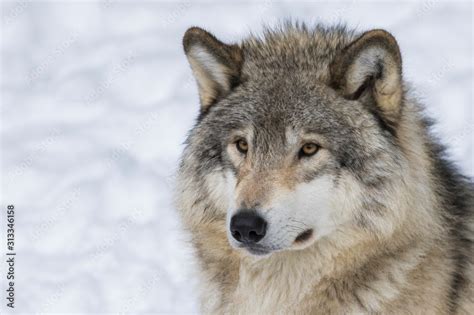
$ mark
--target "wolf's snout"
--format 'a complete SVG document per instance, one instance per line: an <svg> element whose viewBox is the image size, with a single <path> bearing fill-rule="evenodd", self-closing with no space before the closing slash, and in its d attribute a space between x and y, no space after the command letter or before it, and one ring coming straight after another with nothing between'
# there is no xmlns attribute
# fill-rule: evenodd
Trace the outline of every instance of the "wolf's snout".
<svg viewBox="0 0 474 315"><path fill-rule="evenodd" d="M246 243L257 243L265 236L267 223L262 217L253 212L244 211L238 213L231 218L230 226L230 230L233 238L239 242Z"/></svg>

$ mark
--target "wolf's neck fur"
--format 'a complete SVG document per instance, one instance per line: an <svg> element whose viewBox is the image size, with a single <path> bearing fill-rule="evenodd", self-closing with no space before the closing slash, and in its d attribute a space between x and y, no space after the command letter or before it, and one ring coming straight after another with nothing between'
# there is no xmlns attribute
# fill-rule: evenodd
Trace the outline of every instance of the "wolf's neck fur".
<svg viewBox="0 0 474 315"><path fill-rule="evenodd" d="M384 304L399 299L409 280L409 273L419 268L420 261L419 254L424 253L418 245L402 248L394 253L382 253L370 250L376 244L367 244L355 246L351 249L338 254L334 251L333 244L326 244L322 241L311 250L292 253L284 253L276 254L268 259L256 260L244 258L240 261L239 280L232 297L233 303L227 306L227 310L244 314L255 312L256 306L260 313L311 313L316 309L321 313L362 313L383 311Z"/></svg>

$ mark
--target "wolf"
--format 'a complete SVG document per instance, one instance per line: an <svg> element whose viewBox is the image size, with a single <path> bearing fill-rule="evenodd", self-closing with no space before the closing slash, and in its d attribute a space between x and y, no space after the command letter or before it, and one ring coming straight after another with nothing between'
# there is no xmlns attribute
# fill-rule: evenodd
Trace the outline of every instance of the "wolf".
<svg viewBox="0 0 474 315"><path fill-rule="evenodd" d="M403 76L401 54L396 39L387 31L380 29L359 32L342 25L309 27L304 24L291 22L265 29L262 36L250 35L239 43L224 43L205 30L197 27L189 28L184 35L183 47L198 86L200 113L186 140L177 176L176 205L197 257L201 289L201 311L206 314L474 314L473 263L474 191L471 179L462 175L446 157L444 148L430 131L431 122L423 113L423 108Z"/></svg>

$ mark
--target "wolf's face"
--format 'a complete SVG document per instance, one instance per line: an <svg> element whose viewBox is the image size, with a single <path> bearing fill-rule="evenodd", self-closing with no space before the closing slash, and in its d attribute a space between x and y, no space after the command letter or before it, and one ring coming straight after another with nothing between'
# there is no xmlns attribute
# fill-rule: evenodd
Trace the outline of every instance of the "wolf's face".
<svg viewBox="0 0 474 315"><path fill-rule="evenodd" d="M264 255L275 251L304 249L325 236L353 228L366 229L379 218L371 210L384 208L377 196L389 177L401 167L400 152L394 140L393 118L397 110L390 107L400 90L388 93L387 86L398 80L399 71L388 66L380 69L379 64L398 66L398 56L393 56L383 46L387 33L379 34L383 45L367 46L364 51L347 52L329 59L341 59L330 74L328 59L315 62L313 72L291 64L296 61L285 60L291 67L276 63L258 71L254 70L259 58L251 59L251 53L240 47L224 45L203 30L191 29L185 37L185 49L199 84L202 108L202 115L188 140L187 154L197 163L196 171L216 209L215 217L224 217L229 243L236 248L244 248L251 254ZM383 84L385 96L378 95L374 84ZM340 86L328 83L339 75ZM337 73L339 64L346 68L341 74ZM383 117L379 105L386 105ZM384 75L387 82L379 82ZM373 63L370 58L378 58Z"/></svg>
<svg viewBox="0 0 474 315"><path fill-rule="evenodd" d="M329 234L349 219L337 211L337 201L341 196L337 186L338 177L341 173L340 158L338 148L341 144L332 142L337 136L330 130L339 130L335 126L337 113L331 112L330 108L337 100L336 95L323 87L314 86L308 91L298 82L293 81L287 85L281 83L269 82L269 86L259 86L259 93L252 93L244 87L239 92L245 95L246 101L239 104L228 104L226 108L234 108L229 113L229 120L235 117L238 124L226 132L226 142L222 144L223 172L224 184L229 192L227 214L228 237L231 244L236 247L244 247L253 254L265 254L275 250L300 249L309 246L317 239ZM286 94L291 90L291 98ZM243 117L237 113L246 113Z"/></svg>

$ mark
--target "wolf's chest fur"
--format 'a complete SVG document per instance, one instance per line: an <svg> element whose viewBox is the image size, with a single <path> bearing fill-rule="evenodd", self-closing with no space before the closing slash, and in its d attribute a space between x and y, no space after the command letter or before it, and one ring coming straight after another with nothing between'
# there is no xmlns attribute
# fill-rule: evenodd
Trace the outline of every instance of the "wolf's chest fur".
<svg viewBox="0 0 474 315"><path fill-rule="evenodd" d="M319 257L320 263L314 260L315 256L298 255L265 260L249 261L248 257L241 261L239 270L229 268L226 272L238 274L235 282L208 283L206 289L213 288L203 300L215 300L209 309L204 308L204 313L227 314L339 314L394 313L410 311L416 313L448 313L446 301L449 278L442 275L447 274L445 262L433 262L441 257L441 250L437 249L425 254L421 248L411 248L395 257L384 257L375 262L370 262L355 271L347 273L337 266L331 257ZM415 303L408 301L413 294L420 300ZM437 259L420 259L426 254ZM326 278L330 274L334 276L339 274L338 278ZM436 281L436 285L427 286L431 281ZM346 257L340 257L343 266ZM415 304L424 301L419 305Z"/></svg>
<svg viewBox="0 0 474 315"><path fill-rule="evenodd" d="M290 313L298 309L302 302L311 295L311 286L312 282L304 272L303 270L299 271L290 266L285 266L280 263L270 263L267 269L264 265L257 266L253 266L243 263L240 268L239 277L239 281L235 290L232 295L232 302L227 307L231 313L238 313L247 314L256 312L261 314ZM310 279L318 275L311 275Z"/></svg>

